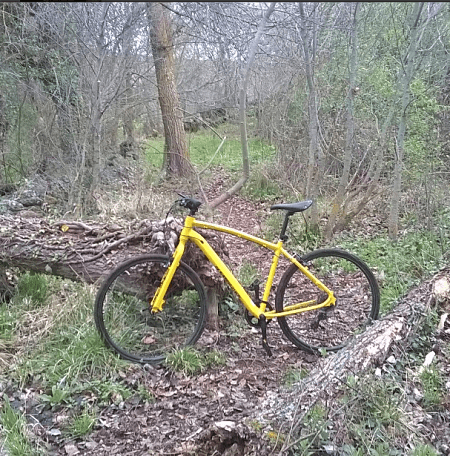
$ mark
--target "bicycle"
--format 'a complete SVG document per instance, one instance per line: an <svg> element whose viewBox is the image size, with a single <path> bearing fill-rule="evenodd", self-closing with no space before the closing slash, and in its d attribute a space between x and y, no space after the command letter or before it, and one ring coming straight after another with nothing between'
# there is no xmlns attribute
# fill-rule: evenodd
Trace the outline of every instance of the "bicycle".
<svg viewBox="0 0 450 456"><path fill-rule="evenodd" d="M311 353L319 353L323 350L332 352L341 349L353 335L364 330L366 326L378 317L380 298L379 288L373 273L365 263L354 255L341 249L319 249L301 256L288 253L282 246L288 238L286 232L290 216L307 210L312 204L311 200L273 205L270 210L283 210L285 215L278 242L271 242L229 227L197 220L195 216L201 204L199 200L181 195L175 203L190 211L185 219L178 243L172 255L149 254L130 259L119 265L107 276L97 294L95 304L95 323L105 344L126 360L144 364L160 364L171 351L196 343L204 330L206 311L206 295L205 288L198 274L182 260L187 242L193 242L220 272L240 299L246 310L247 323L261 329L262 344L268 355L272 355L267 339L267 325L273 318L277 320L285 336L296 346ZM196 228L221 232L247 240L273 252L272 261L261 300L259 294L259 282L247 290L255 292L254 300ZM269 302L272 286L280 256L284 256L290 263L276 288L274 308Z"/></svg>

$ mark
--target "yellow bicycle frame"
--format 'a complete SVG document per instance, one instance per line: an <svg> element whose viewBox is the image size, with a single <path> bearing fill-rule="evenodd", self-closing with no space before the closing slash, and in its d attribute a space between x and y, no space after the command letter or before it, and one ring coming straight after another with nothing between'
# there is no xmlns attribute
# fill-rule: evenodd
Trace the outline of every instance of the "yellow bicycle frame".
<svg viewBox="0 0 450 456"><path fill-rule="evenodd" d="M190 241L194 242L214 266L219 270L236 293L247 310L255 317L259 319L262 314L267 320L278 317L284 317L329 306L334 305L336 300L332 292L304 266L284 249L282 239L275 243L270 242L234 229L208 222L198 221L192 216L187 216L179 238L179 242L173 254L172 262L166 271L161 283L150 304L152 313L161 311L164 304L164 297L183 255L186 243ZM195 229L195 227L223 232L252 242L273 251L274 253L262 300L257 306L237 279L205 239ZM265 311L280 255L282 255L298 267L303 274L316 286L327 294L327 299L319 303L315 300L307 301L289 305L281 313L274 310Z"/></svg>

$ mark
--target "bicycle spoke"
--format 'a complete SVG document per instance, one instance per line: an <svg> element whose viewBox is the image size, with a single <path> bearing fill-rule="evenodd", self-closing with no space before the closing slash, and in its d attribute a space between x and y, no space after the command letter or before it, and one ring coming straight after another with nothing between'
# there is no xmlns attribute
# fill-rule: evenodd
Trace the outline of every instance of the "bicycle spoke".
<svg viewBox="0 0 450 456"><path fill-rule="evenodd" d="M336 305L314 311L309 311L288 317L278 319L280 326L287 337L297 346L310 352L316 352L322 348L332 351L339 349L353 336L364 329L367 323L378 317L379 301L379 293L377 284L373 275L364 263L355 256L337 249L324 249L306 255L304 259L311 273L324 283L334 294L336 298ZM292 265L281 279L276 301L277 311L281 311L284 307L297 303L314 299L321 303L324 294L303 275L299 269Z"/></svg>
<svg viewBox="0 0 450 456"><path fill-rule="evenodd" d="M179 266L166 294L163 311L153 314L150 310L150 302L170 261L166 256L150 255L130 261L118 267L109 277L99 292L96 302L96 324L106 343L121 356L126 359L143 363L159 363L173 350L194 343L200 336L203 329L206 308L204 288L198 276L183 263Z"/></svg>

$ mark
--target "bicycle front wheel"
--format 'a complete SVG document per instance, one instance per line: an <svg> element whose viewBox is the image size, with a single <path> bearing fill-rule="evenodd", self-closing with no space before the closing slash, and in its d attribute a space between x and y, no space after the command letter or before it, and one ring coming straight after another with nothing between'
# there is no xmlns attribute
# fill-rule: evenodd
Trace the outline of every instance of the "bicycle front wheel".
<svg viewBox="0 0 450 456"><path fill-rule="evenodd" d="M380 295L377 282L372 272L364 262L352 254L339 249L321 249L312 252L302 257L301 261L315 277L319 279L327 288L333 292L336 299L335 305L312 311L307 311L294 315L277 319L284 334L294 345L310 353L317 353L324 349L328 351L336 351L345 346L351 337L364 330L367 325L378 317L380 300ZM317 302L323 302L327 295L315 286L293 263L283 275L277 290L276 299L276 309L279 313L286 307L293 304L313 300Z"/></svg>
<svg viewBox="0 0 450 456"><path fill-rule="evenodd" d="M177 269L167 292L162 312L151 314L150 303L171 261L170 257L163 255L145 255L124 262L111 272L98 292L95 303L95 322L104 342L124 359L144 364L157 364L162 362L171 351L193 344L199 339L204 327L206 311L206 297L204 287L198 275L182 261Z"/></svg>

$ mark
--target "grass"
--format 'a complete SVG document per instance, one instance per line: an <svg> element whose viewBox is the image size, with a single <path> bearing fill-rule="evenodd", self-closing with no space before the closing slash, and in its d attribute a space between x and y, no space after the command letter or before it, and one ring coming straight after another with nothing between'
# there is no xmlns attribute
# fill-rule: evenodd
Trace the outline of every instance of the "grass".
<svg viewBox="0 0 450 456"><path fill-rule="evenodd" d="M429 231L408 232L396 241L389 239L387 235L382 234L372 239L356 239L349 237L341 237L338 242L342 248L352 251L364 260L374 272L380 285L381 297L381 309L384 314L392 309L398 299L402 296L413 286L418 284L427 277L436 272L447 263L450 247L450 238L442 239L439 233Z"/></svg>
<svg viewBox="0 0 450 456"><path fill-rule="evenodd" d="M180 372L187 376L194 376L209 368L226 365L226 358L222 353L215 351L211 351L204 353L202 353L192 347L186 347L175 351L169 355L165 361L165 364L167 368L175 372Z"/></svg>
<svg viewBox="0 0 450 456"><path fill-rule="evenodd" d="M86 408L72 418L70 423L65 427L65 433L69 436L73 438L79 438L85 436L91 432L97 421L97 415L95 411L88 408Z"/></svg>
<svg viewBox="0 0 450 456"><path fill-rule="evenodd" d="M209 162L211 167L221 166L225 169L232 172L240 172L242 168L242 149L240 140L232 137L227 139L218 153L214 155L222 140L212 132L203 130L199 132L190 134L188 138L189 142L190 159L192 163L197 169L197 171L202 171ZM276 151L274 146L269 145L265 142L257 138L252 138L248 140L250 165L254 165L261 163L266 162L274 157ZM160 170L163 162L164 138L151 138L147 141L145 152L147 163L156 170Z"/></svg>
<svg viewBox="0 0 450 456"><path fill-rule="evenodd" d="M425 408L432 411L439 407L445 394L444 381L442 375L438 369L434 366L431 366L424 369L419 375L419 377L423 392L423 403Z"/></svg>
<svg viewBox="0 0 450 456"><path fill-rule="evenodd" d="M105 347L96 330L93 320L94 289L90 286L63 280L56 277L40 276L38 282L40 286L39 290L46 290L46 300L42 301L42 294L32 295L29 287L30 277L18 281L27 284L13 299L13 303L0 305L0 335L8 337L10 356L4 370L7 376L22 386L26 384L32 379L39 382L43 390L40 401L50 407L55 407L73 404L73 395L93 387L92 379L101 379L104 390L110 382L116 383L117 372L127 369L128 365Z"/></svg>
<svg viewBox="0 0 450 456"><path fill-rule="evenodd" d="M120 360L105 347L100 338L93 323L92 306L94 299L93 288L80 284L74 284L54 278L49 278L56 301L62 298L62 304L50 300L44 308L39 307L39 313L43 318L34 323L39 327L35 330L42 335L41 343L35 347L29 347L30 353L18 364L14 374L19 380L27 378L31 375L40 375L44 386L50 389L55 385L64 385L71 386L79 383L83 378L102 377L126 364ZM28 319L32 319L37 314L36 309L29 309Z"/></svg>
<svg viewBox="0 0 450 456"><path fill-rule="evenodd" d="M10 404L8 399L6 397L1 405L0 416L1 432L1 436L5 443L8 452L8 456L37 456L38 452L36 448L30 443L26 426L26 421L24 417L13 409Z"/></svg>
<svg viewBox="0 0 450 456"><path fill-rule="evenodd" d="M46 301L48 294L48 290L47 279L44 275L28 272L20 276L17 285L17 293L15 298L19 300L29 299L31 306L36 307L43 305Z"/></svg>

